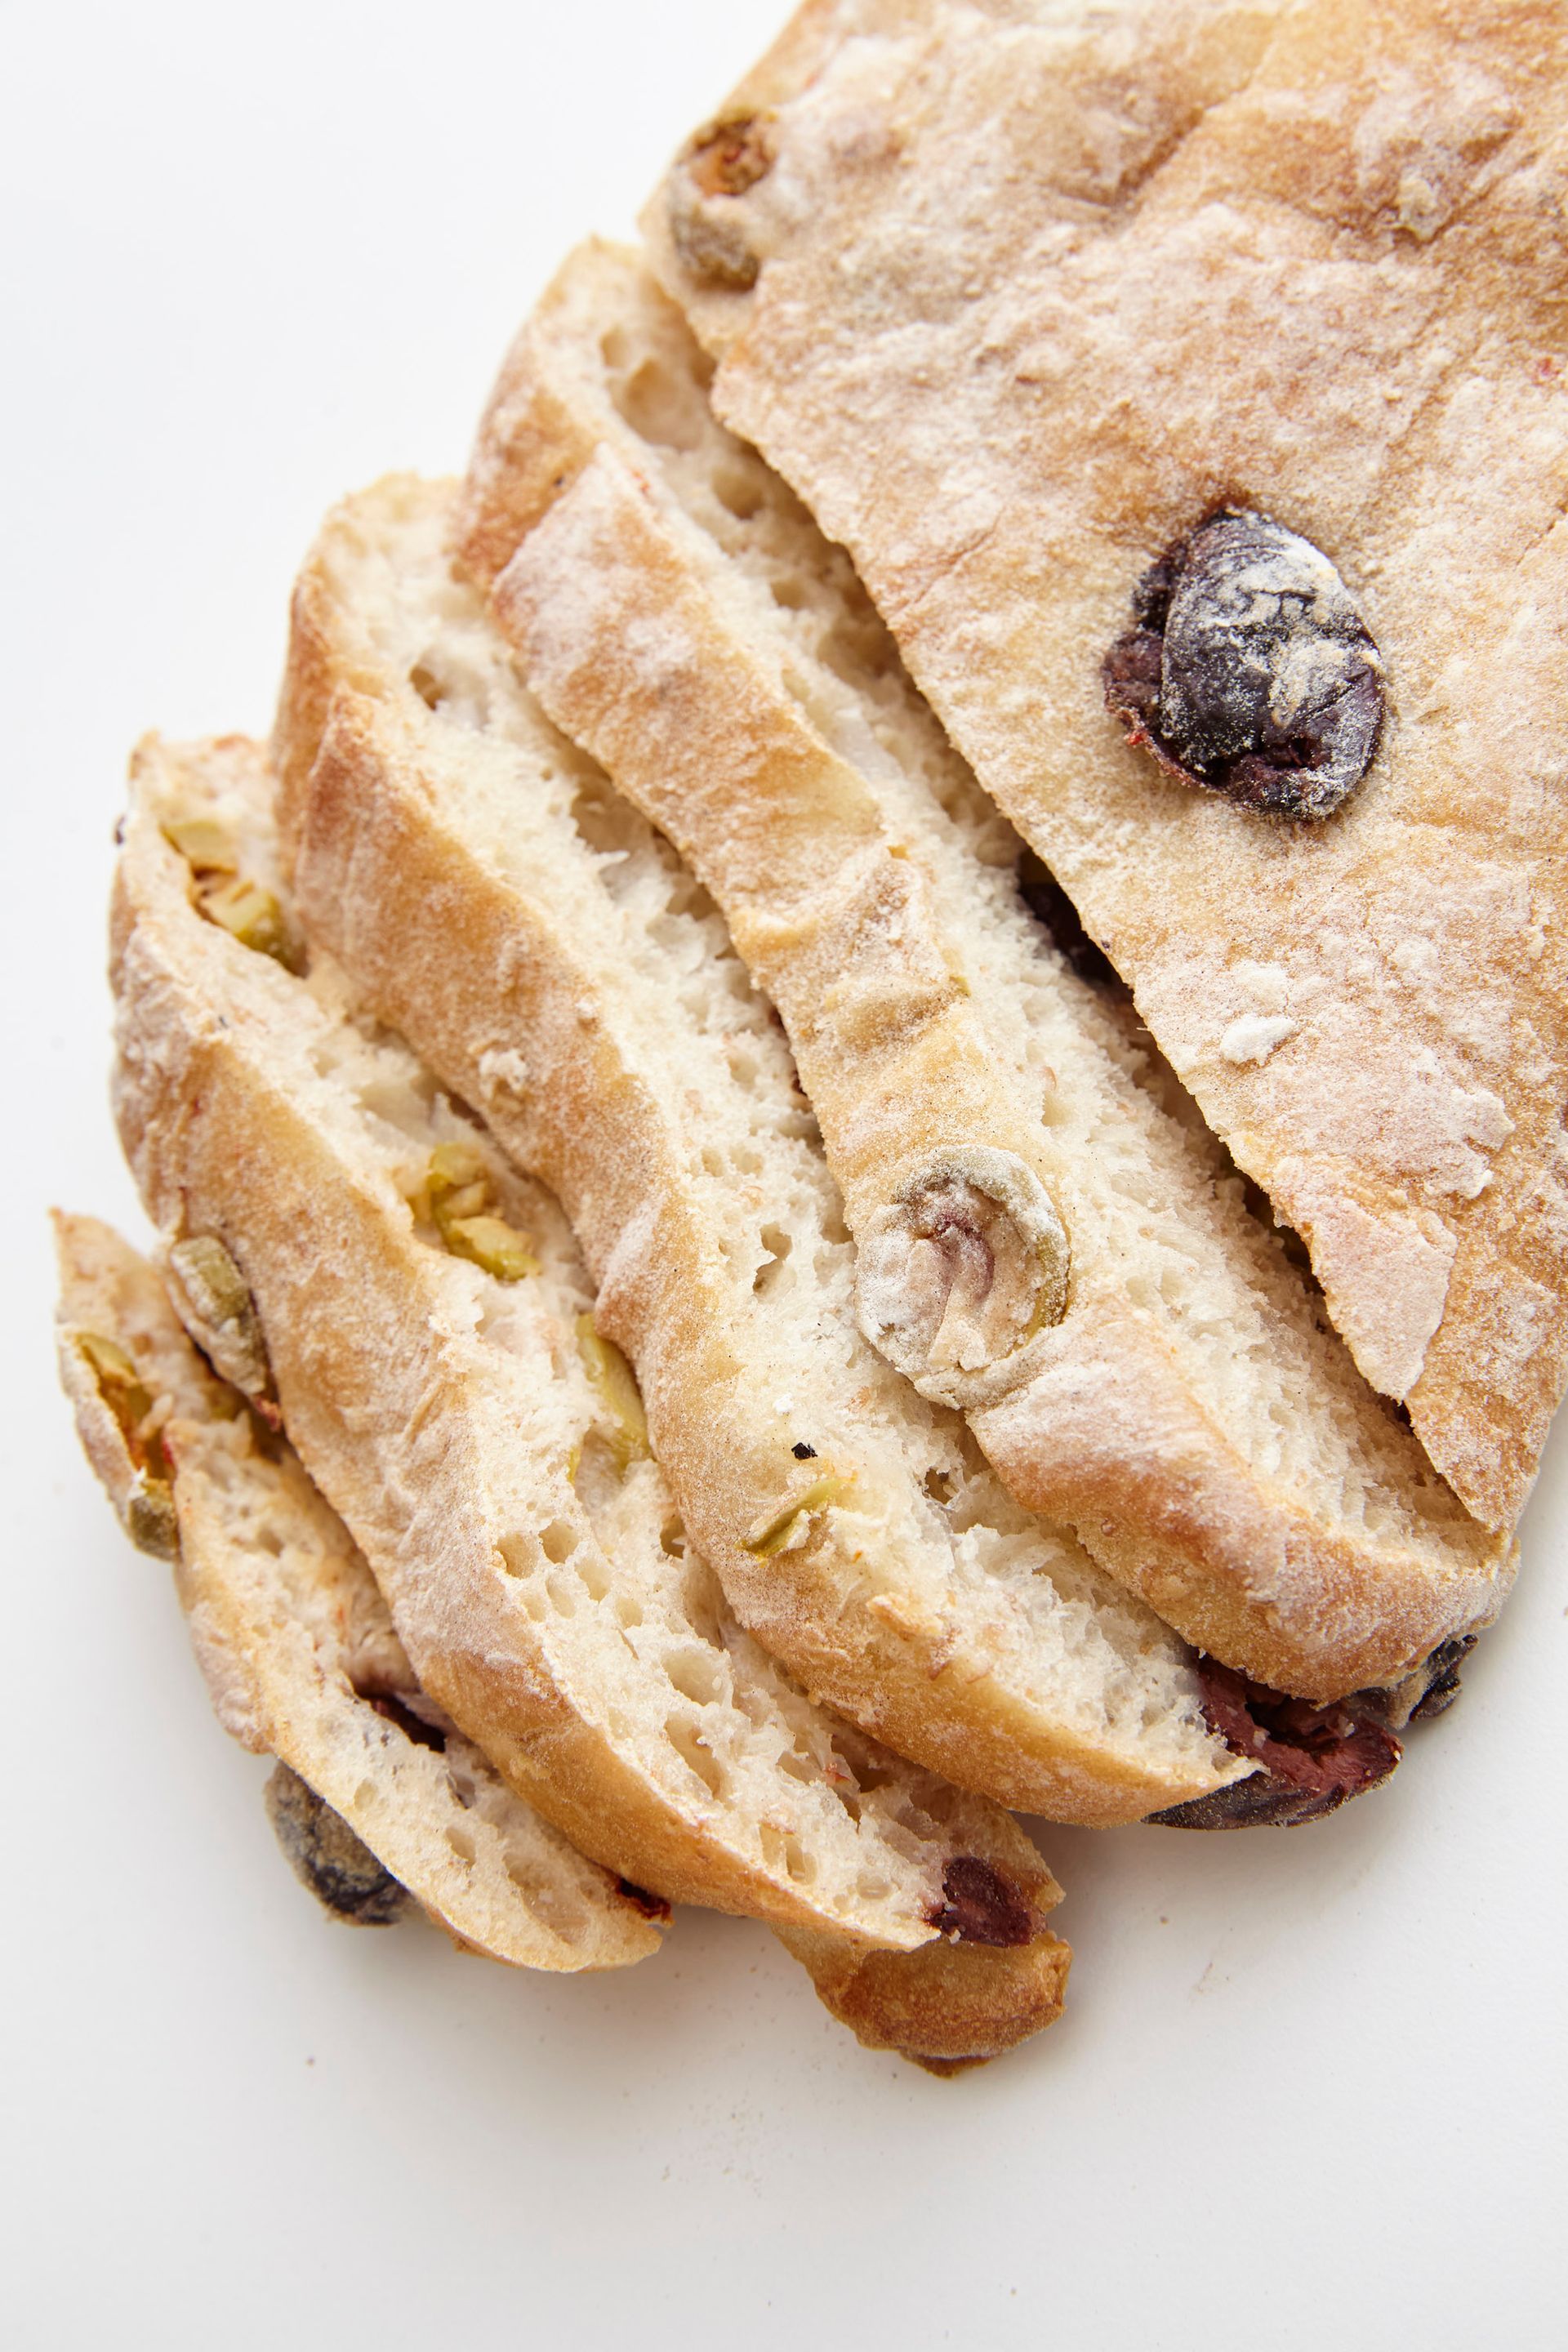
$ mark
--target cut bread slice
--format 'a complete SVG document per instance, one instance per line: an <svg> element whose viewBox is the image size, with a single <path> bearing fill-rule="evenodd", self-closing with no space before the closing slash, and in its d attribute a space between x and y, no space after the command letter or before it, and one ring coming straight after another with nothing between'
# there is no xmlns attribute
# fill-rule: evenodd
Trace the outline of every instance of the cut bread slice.
<svg viewBox="0 0 1568 2352"><path fill-rule="evenodd" d="M1386 0L1310 7L1249 0L1137 0L1084 11L937 0L819 0L681 156L647 218L658 268L715 357L718 413L766 455L852 556L918 680L974 771L1067 887L1208 1121L1308 1244L1332 1317L1372 1384L1405 1403L1416 1435L1469 1510L1498 1529L1517 1520L1568 1370L1568 965L1561 851L1568 431L1554 343L1564 265L1560 211L1568 20L1561 10ZM1224 514L1253 533L1246 578L1193 550ZM1363 780L1331 814L1314 778L1343 789L1337 743L1371 754L1381 698L1382 737ZM1358 684L1335 651L1353 618ZM1356 688L1314 703L1311 677Z"/></svg>
<svg viewBox="0 0 1568 2352"><path fill-rule="evenodd" d="M58 1217L60 1366L85 1447L132 1537L147 1548L149 1461L158 1505L154 1549L167 1557L171 1523L178 1588L218 1719L245 1746L279 1759L266 1796L279 1840L301 1879L335 1916L389 1923L412 1896L465 1948L510 1964L560 1969L622 1965L657 1949L667 1905L589 1862L520 1797L419 1686L368 1565L283 1440L269 1433L194 1350L154 1271L108 1228L88 1218ZM853 1937L784 1930L825 2005L864 2042L947 2074L999 2053L1051 2022L1061 2006L1068 1948L1036 1927L1011 1946L942 1935L911 1952L889 1953ZM1033 1849L1019 1835L1002 1855L1033 1925L1055 1892ZM966 1874L959 1873L946 1901L962 1900Z"/></svg>
<svg viewBox="0 0 1568 2352"><path fill-rule="evenodd" d="M1492 1617L1512 1573L1512 1547L1478 1528L1318 1316L1304 1281L1197 1120L1164 1109L1115 1010L1055 951L1018 893L1019 844L932 723L851 572L775 476L712 416L703 352L635 253L595 244L569 261L511 351L483 426L463 509L462 546L545 709L672 840L718 900L740 952L784 1019L857 1244L861 1327L926 1393L965 1407L984 1452L1016 1497L1075 1526L1087 1548L1199 1646L1262 1681L1322 1700L1396 1675Z"/></svg>
<svg viewBox="0 0 1568 2352"><path fill-rule="evenodd" d="M956 1413L920 1398L864 1341L853 1319L851 1249L781 1034L700 890L649 827L551 727L521 685L477 593L452 577L445 551L450 500L441 489L395 479L338 510L301 579L279 735L285 820L300 911L372 1003L487 1120L514 1160L543 1175L566 1203L600 1288L599 1319L636 1362L657 1447L694 1538L715 1566L740 1619L818 1696L931 1768L1033 1811L1088 1822L1129 1820L1235 1779L1239 1767L1208 1730L1189 1653L1151 1613L1095 1568L1070 1534L1020 1509L987 1469Z"/></svg>
<svg viewBox="0 0 1568 2352"><path fill-rule="evenodd" d="M783 486L710 417L701 351L633 253L592 244L568 262L510 353L479 439L458 541L543 708L668 837L719 902L736 948L784 1018L858 1249L858 1314L868 1337L930 1397L964 1406L1006 1394L1026 1378L1068 1297L1069 1237L1058 1211L1059 1168L1042 1119L1047 1042L1001 1035L983 968L990 943L1018 993L1040 988L1028 919L1004 902L1017 849L914 704L889 677L897 657L870 608ZM941 838L942 804L967 791L963 838Z"/></svg>
<svg viewBox="0 0 1568 2352"><path fill-rule="evenodd" d="M1058 1890L1030 1843L1003 1811L873 1748L814 1707L730 1618L708 1568L689 1549L647 1440L630 1373L594 1327L592 1297L560 1210L446 1099L403 1045L357 1020L331 958L310 951L308 978L283 967L276 942L298 937L274 887L268 776L258 747L232 740L183 751L150 744L139 755L114 902L114 977L120 1016L116 1106L128 1154L191 1307L196 1252L228 1267L210 1290L241 1294L289 1439L367 1556L423 1689L531 1803L595 1861L656 1893L905 1952L953 1934L1030 1955L1039 2001L1058 1992L1065 1955L1042 1921ZM203 874L220 855L267 914L237 932L208 898ZM973 1879L990 1888L1004 1933L963 1896Z"/></svg>
<svg viewBox="0 0 1568 2352"><path fill-rule="evenodd" d="M59 1368L86 1452L133 1540L172 1559L195 1654L223 1727L254 1753L272 1753L340 1816L381 1866L463 1946L510 1964L563 1971L626 1966L659 1948L659 1906L582 1855L517 1794L421 1691L367 1563L283 1443L257 1424L237 1391L213 1375L184 1333L158 1274L108 1227L85 1217L58 1216Z"/></svg>

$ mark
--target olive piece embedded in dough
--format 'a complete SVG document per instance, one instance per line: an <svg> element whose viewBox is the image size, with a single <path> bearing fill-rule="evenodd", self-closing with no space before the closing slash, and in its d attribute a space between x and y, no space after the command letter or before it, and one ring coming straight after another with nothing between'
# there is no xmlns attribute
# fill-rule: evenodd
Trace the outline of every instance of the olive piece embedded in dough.
<svg viewBox="0 0 1568 2352"><path fill-rule="evenodd" d="M251 1291L233 1255L216 1235L196 1234L171 1245L165 1264L176 1307L189 1333L220 1374L273 1420L268 1407L275 1394L265 1339Z"/></svg>
<svg viewBox="0 0 1568 2352"><path fill-rule="evenodd" d="M590 1383L605 1411L610 1425L609 1444L617 1467L624 1474L634 1460L647 1458L650 1453L647 1419L634 1372L621 1350L598 1332L592 1313L582 1313L574 1319L579 1353Z"/></svg>
<svg viewBox="0 0 1568 2352"><path fill-rule="evenodd" d="M942 1904L932 1904L927 1920L942 1935L957 1940L997 1948L1020 1947L1032 1941L1037 1924L1030 1906L1018 1889L995 1867L976 1855L954 1855L943 1873Z"/></svg>
<svg viewBox="0 0 1568 2352"><path fill-rule="evenodd" d="M811 1518L842 1499L851 1481L828 1466L778 1510L754 1526L745 1541L744 1549L759 1558L770 1558L781 1550L795 1549L805 1536Z"/></svg>
<svg viewBox="0 0 1568 2352"><path fill-rule="evenodd" d="M136 1483L125 1503L125 1525L137 1548L162 1559L174 1559L178 1553L178 1524L174 1502L172 1469L160 1429L153 1425L154 1400L130 1353L118 1342L98 1332L79 1331L75 1342L94 1379L100 1397L117 1423Z"/></svg>
<svg viewBox="0 0 1568 2352"><path fill-rule="evenodd" d="M683 266L696 278L729 291L746 291L755 283L760 264L731 206L769 172L775 156L769 116L752 114L722 120L698 132L689 143L669 179L667 204L671 237Z"/></svg>
<svg viewBox="0 0 1568 2352"><path fill-rule="evenodd" d="M1068 1304L1071 1246L1062 1220L1037 1173L1016 1153L964 1143L943 1148L913 1163L892 1194L866 1222L858 1238L857 1301L861 1328L876 1347L926 1395L966 1407L1001 1393L1027 1370L1026 1345L1037 1332L1061 1320Z"/></svg>
<svg viewBox="0 0 1568 2352"><path fill-rule="evenodd" d="M332 1916L360 1927L393 1925L411 1906L407 1890L388 1872L349 1824L288 1766L279 1759L263 1791L267 1812L281 1849L300 1879Z"/></svg>
<svg viewBox="0 0 1568 2352"><path fill-rule="evenodd" d="M1134 743L1152 752L1168 772L1247 806L1305 820L1321 820L1339 807L1364 773L1376 748L1384 714L1383 671L1377 648L1333 563L1306 539L1259 513L1226 509L1215 513L1161 557L1142 580L1132 600L1140 625L1115 643L1103 663L1105 699Z"/></svg>
<svg viewBox="0 0 1568 2352"><path fill-rule="evenodd" d="M225 827L212 818L198 815L168 819L161 827L165 839L187 862L195 875L232 874L237 871L237 855L232 839Z"/></svg>
<svg viewBox="0 0 1568 2352"><path fill-rule="evenodd" d="M541 1263L532 1253L531 1239L494 1213L489 1172L482 1153L468 1142L439 1144L431 1154L424 1189L431 1216L449 1254L467 1259L500 1281L512 1283L541 1271Z"/></svg>

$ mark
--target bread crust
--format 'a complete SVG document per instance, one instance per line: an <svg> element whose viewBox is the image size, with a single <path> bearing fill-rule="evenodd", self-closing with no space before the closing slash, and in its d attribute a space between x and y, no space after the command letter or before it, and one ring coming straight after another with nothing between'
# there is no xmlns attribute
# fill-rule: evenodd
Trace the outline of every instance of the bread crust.
<svg viewBox="0 0 1568 2352"><path fill-rule="evenodd" d="M83 1337L109 1337L132 1353L153 1398L171 1469L176 1588L219 1722L248 1749L278 1757L342 1816L378 1861L462 1947L510 1965L572 1971L626 1966L658 1950L661 1927L606 1872L589 1863L501 1783L480 1755L454 1732L439 1757L364 1693L405 1702L421 1695L366 1563L281 1441L266 1449L237 1393L213 1377L184 1333L155 1270L98 1220L56 1214L60 1370L89 1459L132 1534L136 1469L84 1355Z"/></svg>
<svg viewBox="0 0 1568 2352"><path fill-rule="evenodd" d="M893 2051L935 2074L955 2074L1016 2046L1054 2022L1061 2012L1071 1960L1069 1947L1052 1937L1016 1950L991 1949L981 1955L974 1947L942 1937L911 1955L857 1950L843 1939L781 1929L780 1941L811 1973L819 1999L869 2049Z"/></svg>
<svg viewBox="0 0 1568 2352"><path fill-rule="evenodd" d="M456 1091L477 1103L516 1162L537 1171L565 1202L600 1288L600 1319L637 1366L653 1437L689 1527L742 1621L816 1697L946 1777L1047 1817L1102 1822L1142 1817L1154 1781L1187 1774L1226 1782L1238 1768L1204 1740L1191 1766L1167 1769L1131 1738L1085 1736L1049 1695L1001 1670L967 1599L952 1585L934 1606L899 1565L910 1555L922 1574L947 1557L905 1461L831 1392L804 1396L781 1437L773 1329L750 1277L721 1248L717 1196L700 1173L710 1130L701 1104L679 1102L637 1045L638 1024L682 1017L643 1003L548 870L549 847L487 834L466 800L461 761L409 721L405 679L385 670L377 681L334 571L423 490L393 483L336 519L301 577L278 736L285 826L300 909L383 1017L404 1032ZM787 1441L816 1414L832 1416L832 1464L851 1479L848 1508L828 1507L800 1547L758 1548L755 1537L818 1474L791 1459ZM510 1055L526 1064L526 1087L506 1084ZM558 766L574 756L552 736Z"/></svg>
<svg viewBox="0 0 1568 2352"><path fill-rule="evenodd" d="M747 606L747 580L681 505L679 452L715 439L682 333L628 253L593 245L568 262L512 347L489 404L460 509L459 547L546 709L679 846L720 902L738 949L784 1018L861 1255L861 1323L926 1392L964 1406L987 1455L1020 1501L1074 1526L1091 1552L1196 1645L1279 1687L1325 1699L1393 1677L1452 1635L1490 1620L1513 1573L1510 1549L1473 1527L1319 1328L1299 1278L1239 1204L1215 1193L1214 1153L1130 1087L1103 1013L1012 905L989 912L1014 957L998 979L973 912L995 885L939 805L913 813L834 745L823 691L788 635ZM992 1153L1025 1170L1067 1216L1073 1271L1053 1320L972 1370L904 1360L871 1309L900 1278L882 1270L900 1205L924 1170L982 1171ZM1138 1143L1142 1181L1185 1225L1185 1247L1254 1345L1260 1331L1294 1411L1369 1465L1372 1509L1312 1461L1269 1470L1220 1417L1180 1314L1129 1290L1146 1212L1068 1121L1063 1089L1075 1086ZM1072 1070L1034 1084L1016 1066L997 1003L1045 992L1071 1040ZM735 478L718 496L761 506L764 493L733 444L711 461Z"/></svg>
<svg viewBox="0 0 1568 2352"><path fill-rule="evenodd" d="M1560 688L1568 551L1559 489L1568 436L1551 334L1563 274L1562 16L1502 0L1459 7L1447 0L1170 0L1042 24L1023 6L962 12L941 0L869 13L849 1L811 16L742 97L772 107L770 173L722 205L759 257L751 290L706 287L680 264L662 194L647 216L657 263L720 364L714 400L849 548L918 679L980 776L1070 892L1204 1115L1309 1245L1332 1315L1372 1384L1402 1400L1429 1455L1478 1519L1510 1529L1526 1499L1568 1362L1568 1151L1559 1114L1568 1078L1556 774L1566 749ZM1260 816L1163 774L1101 708L1100 658L1126 627L1139 575L1208 510L1251 506L1305 536L1337 565L1380 647L1391 698L1380 751L1361 788L1321 825Z"/></svg>

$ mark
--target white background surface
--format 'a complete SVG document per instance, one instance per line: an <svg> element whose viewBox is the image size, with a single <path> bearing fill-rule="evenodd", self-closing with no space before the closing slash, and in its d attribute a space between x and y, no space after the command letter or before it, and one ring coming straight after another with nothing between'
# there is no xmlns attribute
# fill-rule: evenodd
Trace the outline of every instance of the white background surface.
<svg viewBox="0 0 1568 2352"><path fill-rule="evenodd" d="M1568 1651L1568 1447L1560 1436L1525 1528L1526 1574L1448 1720L1418 1736L1389 1789L1313 1830L1206 1840L1158 1832L1043 1833L1077 1958L1067 2018L1030 2050L952 2084L858 2051L761 1928L687 1913L658 1960L606 1979L533 1979L460 1958L424 1926L357 1935L320 1917L277 1855L258 1801L265 1768L225 1741L206 1707L165 1571L125 1546L79 1456L52 1378L44 1204L53 1199L142 1228L110 1133L101 913L125 753L140 730L263 730L279 667L289 579L323 506L392 465L455 469L510 328L572 240L626 228L663 159L773 31L778 0L489 5L22 5L0 4L4 278L5 1019L10 1075L5 1338L5 2077L0 2314L10 2343L33 2347L622 2347L938 2344L1066 2347L1560 2347L1566 2342L1562 1705Z"/></svg>

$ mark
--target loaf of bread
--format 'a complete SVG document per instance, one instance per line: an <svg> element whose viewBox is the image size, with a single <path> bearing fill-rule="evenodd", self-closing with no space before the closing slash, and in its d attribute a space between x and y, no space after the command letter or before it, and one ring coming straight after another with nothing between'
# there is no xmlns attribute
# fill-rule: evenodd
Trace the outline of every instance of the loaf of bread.
<svg viewBox="0 0 1568 2352"><path fill-rule="evenodd" d="M600 1290L598 1318L637 1366L657 1451L690 1529L742 1620L816 1696L950 1778L1052 1819L1125 1821L1228 1784L1239 1768L1205 1725L1200 1686L1183 1644L1093 1565L1068 1531L1020 1509L988 1469L955 1412L920 1398L864 1341L853 1318L852 1249L779 1029L696 883L595 768L551 729L518 680L479 595L451 575L447 493L397 479L345 505L329 522L300 582L279 737L283 805L300 912L367 1000L486 1120L514 1160L541 1173L566 1205Z"/></svg>
<svg viewBox="0 0 1568 2352"><path fill-rule="evenodd" d="M933 726L847 565L762 462L712 417L701 351L633 254L597 245L570 260L512 348L483 426L464 505L463 546L543 706L674 842L722 907L737 947L784 1019L856 1240L861 1326L926 1393L965 1407L985 1454L1017 1498L1073 1526L1088 1549L1200 1647L1265 1682L1323 1700L1397 1675L1491 1617L1512 1574L1511 1546L1478 1529L1315 1312L1308 1288L1194 1116L1173 1116L1115 1002L1071 970L1018 895L1019 844Z"/></svg>
<svg viewBox="0 0 1568 2352"><path fill-rule="evenodd" d="M282 1441L268 1436L230 1386L216 1378L186 1337L158 1274L106 1226L84 1217L56 1218L60 1290L58 1335L61 1374L86 1451L133 1540L172 1560L195 1654L222 1726L253 1753L270 1753L349 1827L369 1864L313 1872L312 1884L349 1916L387 1916L402 1886L464 1947L511 1964L562 1971L625 1966L658 1950L664 1906L587 1860L516 1793L421 1690L367 1563ZM310 1816L296 1794L284 1799L290 1824Z"/></svg>
<svg viewBox="0 0 1568 2352"><path fill-rule="evenodd" d="M170 1562L220 1720L274 1765L266 1806L290 1865L337 1918L380 1927L420 1906L468 1950L553 1971L621 1967L656 1951L679 1900L766 1923L860 2041L951 2074L1015 2045L1059 2014L1069 1955L1048 1924L1061 1891L1009 1806L1085 1826L1311 1822L1393 1770L1407 1716L1439 1711L1516 1570L1512 1531L1568 1369L1568 1076L1552 794L1564 757L1561 396L1547 340L1563 273L1562 25L1510 0L807 1L760 68L680 152L648 214L649 257L595 242L571 257L509 354L462 485L391 478L331 514L300 579L274 739L140 748L113 898L117 1120L159 1241L155 1266L90 1220L59 1217L59 1363L84 1445L132 1539Z"/></svg>

